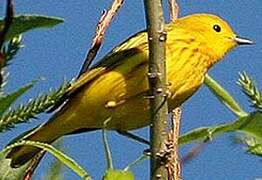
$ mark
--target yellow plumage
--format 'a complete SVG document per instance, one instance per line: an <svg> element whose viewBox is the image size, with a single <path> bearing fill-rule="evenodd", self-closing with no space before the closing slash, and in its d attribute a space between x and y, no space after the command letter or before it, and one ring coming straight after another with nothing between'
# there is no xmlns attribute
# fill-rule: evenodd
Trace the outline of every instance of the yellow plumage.
<svg viewBox="0 0 262 180"><path fill-rule="evenodd" d="M107 129L124 131L140 128L149 125L149 100L146 98L149 90L147 77L148 65L148 51L147 36L146 32L141 32L136 34L114 49L89 71L81 76L72 86L69 90L69 100L48 122L26 137L25 139L50 143L62 136L73 132L82 129L90 130L103 128L106 120L110 120L106 127ZM237 37L226 22L216 16L207 14L195 14L178 19L175 23L171 23L166 26L167 33L166 52L166 62L168 87L170 94L168 101L168 108L171 110L180 105L187 99L200 87L209 68L223 57L227 52L238 44L249 44L252 42ZM12 150L8 157L12 158L12 166L18 166L26 162L34 156L39 150L33 147L23 146Z"/></svg>

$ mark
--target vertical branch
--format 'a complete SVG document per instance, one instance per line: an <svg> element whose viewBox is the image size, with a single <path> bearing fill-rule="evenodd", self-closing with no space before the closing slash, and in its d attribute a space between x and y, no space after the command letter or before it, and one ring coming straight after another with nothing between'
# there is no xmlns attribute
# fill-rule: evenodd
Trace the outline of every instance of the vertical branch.
<svg viewBox="0 0 262 180"><path fill-rule="evenodd" d="M0 32L0 48L1 50L4 43L6 35L10 27L13 20L14 12L13 4L12 0L7 0L6 7L6 13L4 21L4 25L1 31Z"/></svg>
<svg viewBox="0 0 262 180"><path fill-rule="evenodd" d="M179 150L178 141L180 129L180 125L181 115L182 111L180 107L177 107L176 109L172 111L172 120L171 122L172 128L168 135L168 138L166 144L168 155L167 169L168 173L168 180L179 180L181 179L180 172L180 166L178 150Z"/></svg>
<svg viewBox="0 0 262 180"><path fill-rule="evenodd" d="M169 4L170 18L171 21L174 22L176 22L174 21L178 18L179 10L179 6L176 0L168 0Z"/></svg>
<svg viewBox="0 0 262 180"><path fill-rule="evenodd" d="M165 60L165 50L166 34L161 0L144 0L145 6L146 18L148 34L149 52L149 67L148 78L150 89L150 106L151 120L150 135L151 147L150 145L151 152L150 165L151 175L151 179L167 179L167 171L165 167L165 162L163 156L161 156L161 152L163 152L165 147L164 141L166 140L167 136L166 128L167 126L167 116L168 112L166 98L166 83Z"/></svg>
<svg viewBox="0 0 262 180"><path fill-rule="evenodd" d="M181 178L180 172L181 170L179 158L179 149L178 142L180 131L180 125L182 109L178 106L176 109L172 111L172 115L171 124L172 128L168 135L167 144L166 142L167 152L169 152L168 159L167 167L168 173L168 179L171 180L180 180ZM179 11L179 6L177 2L177 0L169 0L170 20L174 23L178 17Z"/></svg>
<svg viewBox="0 0 262 180"><path fill-rule="evenodd" d="M108 11L104 10L104 11L97 25L97 26L94 38L93 39L91 47L88 52L83 65L78 76L79 77L85 72L87 71L96 55L101 45L104 38L105 31L106 31L113 18L116 14L117 12L120 8L124 1L125 0L114 0L113 4L112 5Z"/></svg>
<svg viewBox="0 0 262 180"><path fill-rule="evenodd" d="M6 13L4 21L4 25L5 26L1 27L0 34L0 87L2 84L3 79L2 74L2 67L3 67L5 63L5 59L2 52L2 48L4 44L5 39L9 29L10 29L14 14L14 9L12 0L7 0L6 5Z"/></svg>

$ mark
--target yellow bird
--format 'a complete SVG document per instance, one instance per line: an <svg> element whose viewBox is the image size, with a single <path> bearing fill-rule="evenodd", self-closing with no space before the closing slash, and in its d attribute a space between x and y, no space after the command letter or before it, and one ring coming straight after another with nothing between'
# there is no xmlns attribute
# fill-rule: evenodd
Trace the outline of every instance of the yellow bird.
<svg viewBox="0 0 262 180"><path fill-rule="evenodd" d="M82 130L94 130L103 128L105 120L110 119L106 127L111 130L126 131L141 128L150 124L149 101L147 97L149 89L147 77L148 65L148 44L146 30L132 36L114 49L97 64L84 74L73 84L69 90L69 99L65 105L46 123L27 135L24 139L29 140L51 143L60 137L67 134ZM197 91L199 87L203 84L204 78L208 70L226 54L230 50L238 45L248 44L252 44L252 41L238 37L224 20L214 15L208 14L195 14L180 18L176 21L166 25L167 34L166 49L166 61L168 88L170 92L168 99L168 105L169 111L180 105ZM39 152L39 149L29 146L22 146L13 149L7 157L12 159L11 164L12 167L18 167L27 162Z"/></svg>

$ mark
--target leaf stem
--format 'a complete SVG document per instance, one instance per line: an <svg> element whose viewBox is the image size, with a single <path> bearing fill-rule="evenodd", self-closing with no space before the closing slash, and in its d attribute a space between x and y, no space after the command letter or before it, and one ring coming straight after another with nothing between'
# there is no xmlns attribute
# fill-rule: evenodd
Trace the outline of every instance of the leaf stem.
<svg viewBox="0 0 262 180"><path fill-rule="evenodd" d="M209 89L218 99L221 102L237 116L239 117L243 117L247 115L247 114L240 106L236 101L229 93L229 92L225 90L222 86L211 77L208 75L206 75L205 80L205 84Z"/></svg>

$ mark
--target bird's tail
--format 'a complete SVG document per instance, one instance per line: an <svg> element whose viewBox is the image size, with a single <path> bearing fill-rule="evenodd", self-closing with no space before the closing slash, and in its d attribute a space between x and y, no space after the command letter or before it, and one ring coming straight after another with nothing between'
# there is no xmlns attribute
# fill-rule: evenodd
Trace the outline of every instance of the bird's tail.
<svg viewBox="0 0 262 180"><path fill-rule="evenodd" d="M57 118L54 122L54 118L50 120L45 124L34 129L23 135L20 136L11 142L10 144L15 141L23 139L24 140L36 141L50 144L65 134L65 132L70 132L69 127L61 127L62 126L57 123ZM17 168L28 162L30 160L42 150L39 148L27 145L23 145L25 146L19 146L14 148L7 154L6 158L10 158L11 160L11 167L16 168Z"/></svg>

